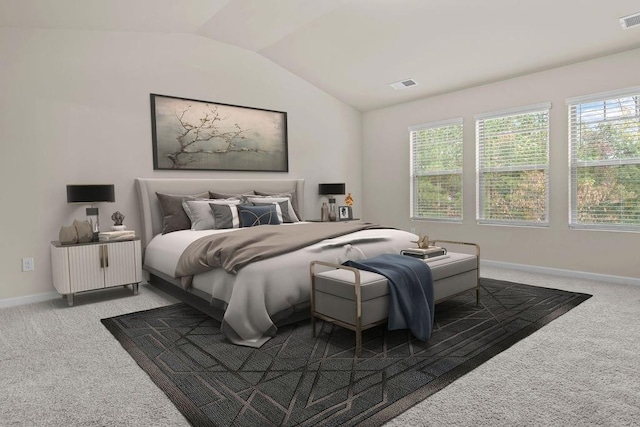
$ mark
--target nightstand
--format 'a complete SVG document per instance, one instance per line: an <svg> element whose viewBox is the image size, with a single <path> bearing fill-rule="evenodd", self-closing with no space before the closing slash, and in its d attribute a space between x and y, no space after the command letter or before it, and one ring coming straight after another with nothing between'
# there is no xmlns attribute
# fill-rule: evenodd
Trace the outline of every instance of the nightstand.
<svg viewBox="0 0 640 427"><path fill-rule="evenodd" d="M73 306L73 297L75 293L120 286L132 285L133 293L138 294L138 286L142 279L140 238L129 240L62 245L59 241L51 241L51 252L53 283L57 291L67 298L69 306Z"/></svg>

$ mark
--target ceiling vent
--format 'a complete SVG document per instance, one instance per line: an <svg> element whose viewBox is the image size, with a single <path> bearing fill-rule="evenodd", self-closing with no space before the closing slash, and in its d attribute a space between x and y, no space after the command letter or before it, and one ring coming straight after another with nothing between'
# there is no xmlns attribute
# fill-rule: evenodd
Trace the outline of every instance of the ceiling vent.
<svg viewBox="0 0 640 427"><path fill-rule="evenodd" d="M623 29L627 29L640 26L640 13L636 13L636 14L620 18L620 22Z"/></svg>
<svg viewBox="0 0 640 427"><path fill-rule="evenodd" d="M390 86L397 90L400 90L415 86L418 84L415 80L411 79L407 79L393 83L390 84Z"/></svg>

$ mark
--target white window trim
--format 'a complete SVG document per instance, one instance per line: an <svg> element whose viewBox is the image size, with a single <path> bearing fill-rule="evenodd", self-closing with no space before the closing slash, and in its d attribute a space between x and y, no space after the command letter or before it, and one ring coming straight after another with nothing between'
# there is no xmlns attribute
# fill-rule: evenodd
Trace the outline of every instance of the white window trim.
<svg viewBox="0 0 640 427"><path fill-rule="evenodd" d="M574 104L587 103L593 102L604 101L608 99L629 96L635 96L640 94L640 86L633 87L609 91L586 95L578 96L566 99L566 105L569 106Z"/></svg>
<svg viewBox="0 0 640 427"><path fill-rule="evenodd" d="M447 126L454 125L463 124L463 118L455 118L451 119L428 123L416 125L411 126L408 128L409 132L417 131Z"/></svg>
<svg viewBox="0 0 640 427"><path fill-rule="evenodd" d="M481 113L474 115L474 119L477 123L478 120L484 120L498 117L516 115L523 114L545 110L551 110L552 106L552 102L544 102L546 103L532 104L534 105L523 106L506 109L483 113Z"/></svg>
<svg viewBox="0 0 640 427"><path fill-rule="evenodd" d="M419 217L414 215L414 179L416 175L414 172L413 148L411 146L410 153L410 219L418 221L429 221L455 223L462 223L465 211L461 210L460 218L441 218ZM411 139L411 133L423 130L454 125L460 125L464 126L464 119L460 117L451 119L444 120L409 126L408 129ZM420 176L455 174L460 174L461 178L461 199L464 206L464 168L450 170L443 170L435 172L428 172L420 174ZM462 142L464 144L464 135Z"/></svg>
<svg viewBox="0 0 640 427"><path fill-rule="evenodd" d="M525 106L523 106L477 114L474 117L476 129L476 223L482 225L524 226L548 228L550 211L549 207L550 201L549 151L550 113L552 106L552 102L546 102ZM547 161L546 165L525 165L496 168L484 168L481 172L480 161L480 148L478 127L480 121L501 117L526 114L541 111L547 111L549 116L547 148ZM480 218L484 199L480 189L480 175L489 172L522 171L526 170L544 170L546 175L546 186L545 190L546 198L546 221L542 222L511 220L497 220Z"/></svg>
<svg viewBox="0 0 640 427"><path fill-rule="evenodd" d="M572 119L571 108L580 104L599 102L603 102L611 99L635 96L640 96L640 86L636 86L626 88L567 98L565 102L567 106L568 122L569 176L569 191L570 197L569 202L569 228L573 230L599 230L601 231L640 232L640 226L601 223L599 224L588 223L582 224L577 221L577 207L578 203L577 196L577 169L581 167L596 166L607 166L636 164L640 164L640 158L635 158L597 161L578 161L574 159L572 131L573 127Z"/></svg>

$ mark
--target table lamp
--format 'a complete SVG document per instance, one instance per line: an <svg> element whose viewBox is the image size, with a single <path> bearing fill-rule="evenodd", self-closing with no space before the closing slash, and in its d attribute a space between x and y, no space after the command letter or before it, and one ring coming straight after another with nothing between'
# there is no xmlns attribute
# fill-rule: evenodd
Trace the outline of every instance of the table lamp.
<svg viewBox="0 0 640 427"><path fill-rule="evenodd" d="M99 213L98 209L94 204L98 202L115 202L115 191L113 183L104 185L67 185L67 203L76 203L91 204L91 207L86 208L86 216L92 228L94 241L98 241L99 225Z"/></svg>
<svg viewBox="0 0 640 427"><path fill-rule="evenodd" d="M345 183L320 183L318 189L319 195L325 195L329 197L328 200L329 204L328 209L328 221L337 221L337 216L335 195L345 195ZM326 219L322 218L323 222Z"/></svg>

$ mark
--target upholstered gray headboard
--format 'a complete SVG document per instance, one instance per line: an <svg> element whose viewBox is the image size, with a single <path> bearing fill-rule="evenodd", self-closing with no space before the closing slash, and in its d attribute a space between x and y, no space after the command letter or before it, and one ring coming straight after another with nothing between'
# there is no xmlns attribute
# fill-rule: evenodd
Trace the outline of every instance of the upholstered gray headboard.
<svg viewBox="0 0 640 427"><path fill-rule="evenodd" d="M247 192L253 190L267 192L287 192L296 191L296 200L291 201L300 218L304 218L303 210L304 204L304 179L175 179L137 178L135 181L140 204L142 225L141 236L143 248L147 245L153 237L162 231L163 223L163 216L156 192L172 194L179 194L190 195L208 191L220 193L231 193L235 194Z"/></svg>

